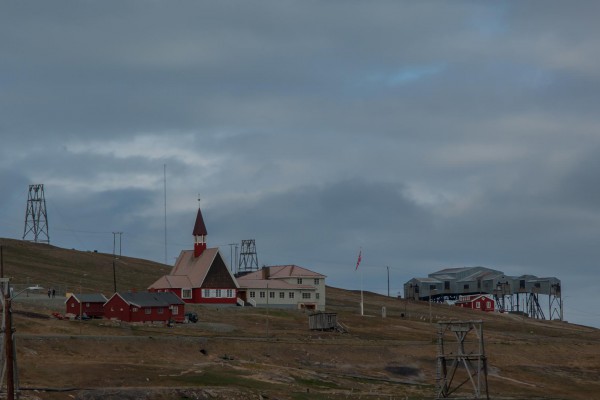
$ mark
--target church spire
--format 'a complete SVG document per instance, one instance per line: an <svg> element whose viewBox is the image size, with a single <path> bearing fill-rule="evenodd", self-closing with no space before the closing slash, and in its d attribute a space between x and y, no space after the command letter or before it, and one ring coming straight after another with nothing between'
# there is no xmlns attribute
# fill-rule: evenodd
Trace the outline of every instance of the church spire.
<svg viewBox="0 0 600 400"><path fill-rule="evenodd" d="M200 198L198 198L198 210L196 219L193 231L194 241L194 257L199 257L203 252L206 248L206 240L207 232L201 211L200 206Z"/></svg>

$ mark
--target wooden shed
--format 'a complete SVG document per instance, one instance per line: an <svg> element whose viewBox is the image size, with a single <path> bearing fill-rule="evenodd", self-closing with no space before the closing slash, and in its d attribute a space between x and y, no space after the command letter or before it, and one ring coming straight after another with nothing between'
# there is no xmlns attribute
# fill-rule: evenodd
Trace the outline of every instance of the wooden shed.
<svg viewBox="0 0 600 400"><path fill-rule="evenodd" d="M337 314L333 313L317 312L309 315L309 326L310 330L338 330Z"/></svg>

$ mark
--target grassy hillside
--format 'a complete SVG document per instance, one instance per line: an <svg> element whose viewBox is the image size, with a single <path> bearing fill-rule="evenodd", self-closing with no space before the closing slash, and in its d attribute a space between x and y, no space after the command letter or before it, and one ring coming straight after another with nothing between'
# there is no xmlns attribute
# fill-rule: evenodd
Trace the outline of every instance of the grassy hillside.
<svg viewBox="0 0 600 400"><path fill-rule="evenodd" d="M79 291L80 286L84 292L99 291L108 295L113 293L114 286L113 271L113 254L98 253L64 249L49 245L9 239L0 239L0 244L3 248L4 268L4 277L10 277L12 285L38 284L46 288L57 288L61 293ZM131 289L144 290L158 278L166 273L169 268L165 265L145 260L127 257L122 257L115 262L115 271L118 290L127 290Z"/></svg>
<svg viewBox="0 0 600 400"><path fill-rule="evenodd" d="M64 298L50 299L43 295L19 296L14 305L21 388L41 390L24 390L21 398L40 399L105 399L109 398L140 399L430 399L435 396L437 320L482 320L488 366L489 393L492 399L596 399L600 390L600 330L556 321L539 321L508 314L486 313L449 306L400 300L365 292L365 316L359 316L360 292L327 287L327 311L337 313L338 320L348 327L349 333L309 331L307 315L301 311L188 305L188 309L198 312L200 320L197 324L183 324L170 328L158 325L126 324L103 320L83 321L65 321L49 318L51 311L63 311ZM5 274L13 277L15 282L30 281L77 287L83 275L86 289L110 293L112 289L112 255L86 253L4 239ZM165 266L147 261L124 258L126 264L116 270L122 287L142 289L167 270ZM472 397L471 387L467 384L455 394ZM387 317L382 319L381 308L386 307ZM455 346L449 334L446 346Z"/></svg>

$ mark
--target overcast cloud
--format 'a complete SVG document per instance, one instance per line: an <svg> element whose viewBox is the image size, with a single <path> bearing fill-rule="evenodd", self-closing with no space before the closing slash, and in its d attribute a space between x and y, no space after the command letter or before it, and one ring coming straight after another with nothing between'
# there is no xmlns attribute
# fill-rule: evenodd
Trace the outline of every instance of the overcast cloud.
<svg viewBox="0 0 600 400"><path fill-rule="evenodd" d="M593 1L452 1L56 1L4 1L0 11L0 237L22 238L28 184L45 184L51 245L112 253L113 231L123 231L123 254L164 262L164 164L167 172L167 260L170 265L181 250L193 247L191 233L200 195L211 246L218 246L229 258L229 244L256 238L259 264L297 264L327 275L329 285L359 290L361 276L354 271L358 250L363 250L364 289L387 294L386 266L390 266L391 292L395 296L405 281L443 268L481 265L517 275L555 276L562 280L566 320L600 327L600 301L597 296L600 229L600 143L598 105L600 101L600 3Z"/></svg>

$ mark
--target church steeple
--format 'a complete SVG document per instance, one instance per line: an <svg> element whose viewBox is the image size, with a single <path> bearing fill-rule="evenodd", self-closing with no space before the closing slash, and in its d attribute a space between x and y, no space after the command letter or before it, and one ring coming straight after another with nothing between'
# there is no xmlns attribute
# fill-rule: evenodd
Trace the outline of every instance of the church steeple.
<svg viewBox="0 0 600 400"><path fill-rule="evenodd" d="M198 211L193 231L194 241L194 257L199 257L203 252L206 248L206 240L207 232L199 204L198 208ZM197 200L200 204L200 199Z"/></svg>

